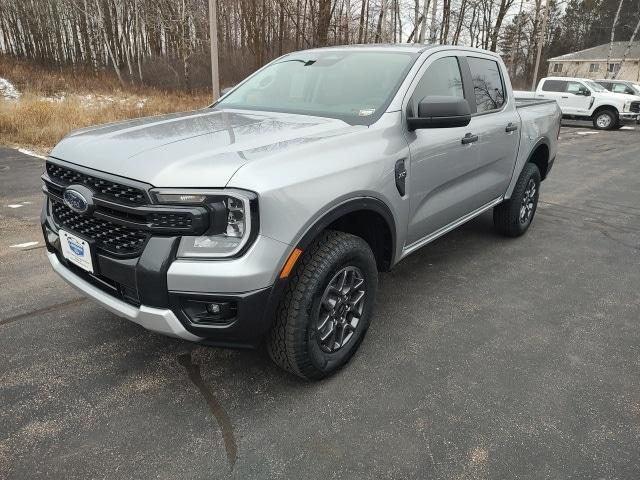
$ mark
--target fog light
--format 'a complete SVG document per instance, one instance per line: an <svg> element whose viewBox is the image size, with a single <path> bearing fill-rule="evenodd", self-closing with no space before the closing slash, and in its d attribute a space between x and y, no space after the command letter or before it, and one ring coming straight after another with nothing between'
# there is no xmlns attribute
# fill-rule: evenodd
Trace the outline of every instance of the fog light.
<svg viewBox="0 0 640 480"><path fill-rule="evenodd" d="M222 309L221 305L218 303L210 303L206 305L206 308L207 312L213 315L218 315L221 313Z"/></svg>
<svg viewBox="0 0 640 480"><path fill-rule="evenodd" d="M238 306L236 301L216 301L218 302L187 299L182 300L182 309L192 323L196 325L209 325L224 324L233 320L237 315Z"/></svg>

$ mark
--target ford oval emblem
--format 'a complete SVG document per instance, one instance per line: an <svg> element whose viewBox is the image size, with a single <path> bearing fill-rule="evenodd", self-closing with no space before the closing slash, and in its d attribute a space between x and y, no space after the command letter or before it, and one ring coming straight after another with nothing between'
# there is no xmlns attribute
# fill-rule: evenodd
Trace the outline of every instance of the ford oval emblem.
<svg viewBox="0 0 640 480"><path fill-rule="evenodd" d="M76 212L82 214L87 212L89 208L89 202L87 198L79 192L75 190L71 189L66 189L63 194L63 200L66 205L71 209Z"/></svg>

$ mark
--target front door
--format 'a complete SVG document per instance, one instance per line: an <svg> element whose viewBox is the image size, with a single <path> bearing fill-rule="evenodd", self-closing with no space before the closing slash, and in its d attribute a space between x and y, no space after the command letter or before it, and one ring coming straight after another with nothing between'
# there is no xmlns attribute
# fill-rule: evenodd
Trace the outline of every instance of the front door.
<svg viewBox="0 0 640 480"><path fill-rule="evenodd" d="M407 234L407 246L447 225L468 212L469 199L475 195L474 171L477 167L477 146L475 142L462 144L462 138L474 129L473 122L465 127L419 129L406 132L411 157L408 178L410 201L409 224ZM440 52L429 57L419 72L414 83L410 89L411 94L405 105L405 112L409 115L417 114L417 105L425 96L454 96L465 98L459 59L448 52Z"/></svg>

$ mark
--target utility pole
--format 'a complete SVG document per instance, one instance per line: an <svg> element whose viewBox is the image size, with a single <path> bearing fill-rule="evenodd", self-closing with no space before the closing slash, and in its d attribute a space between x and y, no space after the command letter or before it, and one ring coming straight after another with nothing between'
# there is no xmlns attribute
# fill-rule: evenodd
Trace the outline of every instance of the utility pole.
<svg viewBox="0 0 640 480"><path fill-rule="evenodd" d="M536 59L533 77L531 90L535 91L536 87L538 73L541 56L542 48L545 36L546 27L548 19L549 11L549 0L546 0L543 16L542 28L540 34L539 42L538 42Z"/></svg>
<svg viewBox="0 0 640 480"><path fill-rule="evenodd" d="M210 28L211 50L212 85L213 99L215 102L220 96L219 70L218 53L217 21L217 11L216 0L209 0L209 12Z"/></svg>

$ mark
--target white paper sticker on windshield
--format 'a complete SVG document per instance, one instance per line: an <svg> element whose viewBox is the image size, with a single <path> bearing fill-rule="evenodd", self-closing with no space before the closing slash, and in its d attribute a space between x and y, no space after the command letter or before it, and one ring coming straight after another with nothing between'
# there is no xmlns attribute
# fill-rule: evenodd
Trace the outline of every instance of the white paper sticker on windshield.
<svg viewBox="0 0 640 480"><path fill-rule="evenodd" d="M362 117L372 115L375 111L375 109L373 108L371 108L367 109L360 109L358 115Z"/></svg>

